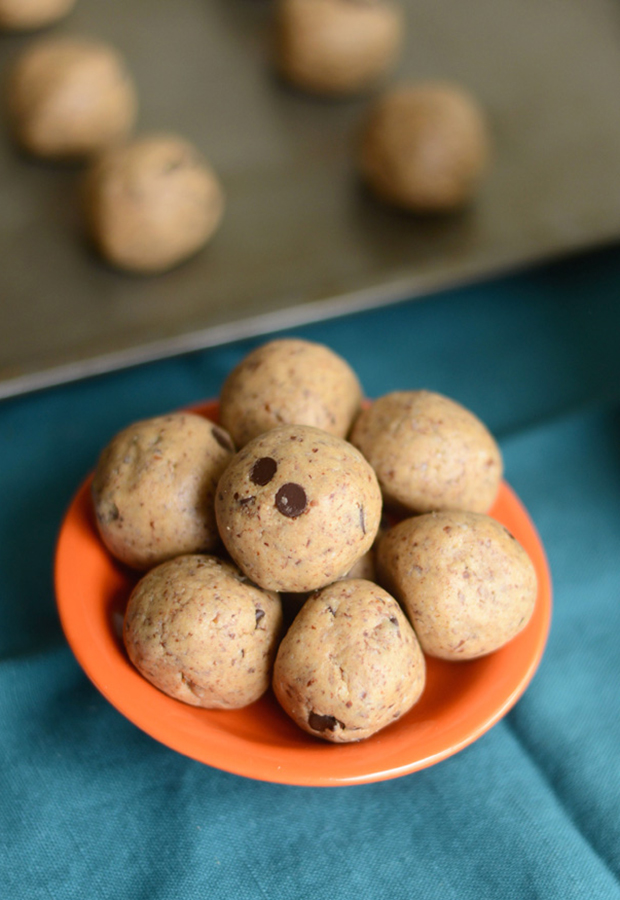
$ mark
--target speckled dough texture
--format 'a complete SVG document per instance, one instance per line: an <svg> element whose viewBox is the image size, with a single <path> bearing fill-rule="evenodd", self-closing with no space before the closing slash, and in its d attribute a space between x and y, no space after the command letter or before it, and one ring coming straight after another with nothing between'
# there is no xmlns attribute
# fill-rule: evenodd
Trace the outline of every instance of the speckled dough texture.
<svg viewBox="0 0 620 900"><path fill-rule="evenodd" d="M124 641L130 659L143 676L165 693L188 704L208 708L231 709L243 707L257 700L268 688L282 622L280 598L247 583L235 567L212 556L190 555L176 558L153 569L142 578L132 593L127 607L124 626Z"/></svg>
<svg viewBox="0 0 620 900"><path fill-rule="evenodd" d="M386 504L396 510L422 513L434 510L457 509L487 513L496 498L503 472L503 463L498 445L484 424L471 412L453 400L429 391L400 391L388 394L376 400L360 414L351 432L350 440L364 455L376 472Z"/></svg>
<svg viewBox="0 0 620 900"><path fill-rule="evenodd" d="M295 86L313 93L329 95L346 95L367 89L392 67L400 53L404 25L401 7L389 0L280 0L276 8L275 49L276 65L281 75Z"/></svg>
<svg viewBox="0 0 620 900"><path fill-rule="evenodd" d="M223 189L212 168L188 141L175 135L160 134L141 137L122 147L116 148L97 160L87 175L84 185L84 204L88 230L101 255L114 266L137 273L158 273L169 269L186 260L207 244L219 227L224 211L225 202Z"/></svg>
<svg viewBox="0 0 620 900"><path fill-rule="evenodd" d="M214 497L220 475L234 454L234 447L227 433L206 419L191 413L174 413L132 424L114 437L101 454L95 472L92 491L97 524L103 541L113 555L133 568L146 569L179 554L214 550L219 544L214 508Z"/></svg>
<svg viewBox="0 0 620 900"><path fill-rule="evenodd" d="M358 451L345 441L310 426L289 425L274 429L256 438L237 454L220 479L215 504L218 527L227 550L246 575L262 587L284 592L304 592L323 587L348 572L360 557L370 549L380 524L381 512L381 494L374 472Z"/></svg>
<svg viewBox="0 0 620 900"><path fill-rule="evenodd" d="M397 598L407 613L425 652L430 655L453 661L472 659L495 651L517 635L527 624L534 609L537 593L537 581L534 567L526 552L505 527L495 520L482 514L455 512L428 514L403 521L386 533L379 543L377 555L378 578Z"/></svg>
<svg viewBox="0 0 620 900"><path fill-rule="evenodd" d="M63 17L74 7L76 0L0 0L0 28L8 30L28 30L40 28L50 25Z"/></svg>
<svg viewBox="0 0 620 900"><path fill-rule="evenodd" d="M70 37L46 37L29 44L13 66L8 83L8 103L10 124L16 139L28 152L41 157L54 159L89 157L124 139L134 124L137 111L137 97L133 82L122 59L115 49L102 42L93 39Z"/></svg>
<svg viewBox="0 0 620 900"><path fill-rule="evenodd" d="M341 438L346 437L354 418L361 407L362 391L358 378L345 360L324 345L298 339L282 339L269 342L255 349L234 368L224 383L220 400L220 422L230 433L238 447L243 447L248 441L271 428L286 424L304 424L320 428Z"/></svg>
<svg viewBox="0 0 620 900"><path fill-rule="evenodd" d="M277 699L288 714L305 731L331 742L342 743L365 739L398 719L414 705L422 693L425 682L425 664L423 654L412 628L394 598L378 586L365 580L348 580L331 585L310 598L297 616L281 643L274 668L273 685Z"/></svg>
<svg viewBox="0 0 620 900"><path fill-rule="evenodd" d="M391 89L372 106L362 127L358 155L359 167L363 178L376 195L389 203L419 213L448 212L462 207L476 195L491 158L489 131L484 115L476 100L460 87L448 84L430 83L418 85L403 85Z"/></svg>

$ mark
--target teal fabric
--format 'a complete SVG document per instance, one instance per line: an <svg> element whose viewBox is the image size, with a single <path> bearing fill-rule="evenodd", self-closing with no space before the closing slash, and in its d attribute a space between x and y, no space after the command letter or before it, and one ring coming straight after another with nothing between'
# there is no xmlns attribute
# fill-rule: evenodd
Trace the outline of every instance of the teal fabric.
<svg viewBox="0 0 620 900"><path fill-rule="evenodd" d="M385 783L326 789L287 787L241 778L189 760L144 735L106 702L82 673L63 637L56 613L51 574L56 533L70 497L109 437L127 422L216 394L228 369L257 341L248 341L0 403L0 898L57 900L237 898L287 900L369 900L381 897L438 900L558 898L620 899L620 269L620 251L611 249L532 272L299 329L296 334L326 343L345 356L358 371L369 396L399 388L424 387L446 393L473 409L498 436L505 456L507 476L528 507L546 546L554 583L554 619L546 653L530 688L510 714L471 747L430 769Z"/></svg>

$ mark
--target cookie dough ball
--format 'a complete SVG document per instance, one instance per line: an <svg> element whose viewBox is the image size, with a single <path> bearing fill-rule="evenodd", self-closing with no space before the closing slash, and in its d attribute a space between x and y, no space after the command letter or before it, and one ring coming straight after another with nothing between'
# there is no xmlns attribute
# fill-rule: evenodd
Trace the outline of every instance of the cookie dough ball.
<svg viewBox="0 0 620 900"><path fill-rule="evenodd" d="M323 587L348 572L359 558L371 547L380 524L381 512L381 494L374 472L358 451L345 441L313 427L291 425L273 429L250 442L232 461L220 479L215 503L218 527L227 550L245 574L261 587L284 592L304 592Z"/></svg>
<svg viewBox="0 0 620 900"><path fill-rule="evenodd" d="M365 739L398 719L414 705L422 693L425 682L425 661L418 640L397 602L384 590L370 582L361 579L338 582L313 595L302 608L280 644L274 668L273 685L277 699L291 718L305 731L331 742L342 743Z"/></svg>
<svg viewBox="0 0 620 900"><path fill-rule="evenodd" d="M209 241L219 226L224 210L224 196L222 188L213 170L188 141L174 135L158 135L137 139L125 146L110 151L97 160L87 175L84 192L87 220L90 233L102 256L114 266L137 273L158 273L171 268L193 255Z"/></svg>
<svg viewBox="0 0 620 900"><path fill-rule="evenodd" d="M276 13L276 31L275 50L277 67L284 78L298 87L313 93L331 95L345 95L362 91L370 86L392 67L400 52L404 27L402 9L390 0L280 0Z"/></svg>
<svg viewBox="0 0 620 900"><path fill-rule="evenodd" d="M397 598L407 613L424 651L429 655L455 661L475 658L497 650L517 635L527 624L534 609L537 593L537 581L534 567L526 552L505 527L495 520L482 514L459 512L429 513L405 520L387 532L379 543L377 557L379 579Z"/></svg>
<svg viewBox="0 0 620 900"><path fill-rule="evenodd" d="M376 472L386 504L396 511L421 513L436 510L456 509L487 513L495 499L503 473L503 463L498 445L486 427L475 415L453 400L429 391L400 391L385 395L361 412L351 432L350 440L364 455Z"/></svg>
<svg viewBox="0 0 620 900"><path fill-rule="evenodd" d="M136 569L146 569L180 554L214 550L220 544L214 509L214 497L220 475L234 455L234 446L224 430L198 415L190 413L176 413L134 423L115 436L101 454L94 477L92 491L97 524L103 542L116 558Z"/></svg>
<svg viewBox="0 0 620 900"><path fill-rule="evenodd" d="M445 84L426 84L418 86L404 86L390 90L373 106L362 129L358 162L362 177L376 195L388 203L419 213L442 213L463 207L475 196L487 168L490 156L490 142L485 118L476 101L462 88Z"/></svg>
<svg viewBox="0 0 620 900"><path fill-rule="evenodd" d="M27 47L15 64L8 85L9 117L16 140L29 152L40 157L56 159L88 157L125 138L133 125L137 110L137 100L133 82L119 54L105 43L85 38L43 38Z"/></svg>
<svg viewBox="0 0 620 900"><path fill-rule="evenodd" d="M272 341L255 349L230 373L223 386L220 401L220 422L230 433L238 447L244 446L249 440L274 427L286 424L304 424L320 428L341 438L346 436L355 417L361 408L362 392L358 378L345 360L324 345L297 339L282 339Z"/></svg>
<svg viewBox="0 0 620 900"><path fill-rule="evenodd" d="M143 577L131 594L124 621L124 641L130 660L145 678L169 696L195 706L219 709L231 709L243 707L259 699L269 686L282 620L279 598L248 583L235 567L211 556L189 555L170 560L153 569Z"/></svg>
<svg viewBox="0 0 620 900"><path fill-rule="evenodd" d="M40 28L50 25L65 16L75 6L75 0L0 0L0 29L7 30L28 30Z"/></svg>

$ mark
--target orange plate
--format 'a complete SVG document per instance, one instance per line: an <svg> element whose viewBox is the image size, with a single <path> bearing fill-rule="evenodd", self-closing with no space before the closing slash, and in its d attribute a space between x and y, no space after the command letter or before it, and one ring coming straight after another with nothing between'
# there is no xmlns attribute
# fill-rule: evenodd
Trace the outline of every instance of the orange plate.
<svg viewBox="0 0 620 900"><path fill-rule="evenodd" d="M541 660L551 620L551 581L543 547L526 510L509 486L503 483L491 514L506 526L527 550L537 570L539 588L536 609L527 627L509 644L492 655L468 662L452 663L428 658L427 684L421 700L406 716L371 738L358 744L332 745L305 734L283 713L271 692L247 708L235 711L201 710L168 697L150 684L130 664L122 644L122 617L130 590L139 577L111 559L98 537L91 506L89 478L76 494L60 530L55 563L55 581L58 607L65 635L80 665L102 694L133 723L163 744L199 761L233 773L265 781L308 786L337 786L391 779L430 766L470 745L506 714L524 692ZM217 403L207 403L197 410L211 418L217 417Z"/></svg>

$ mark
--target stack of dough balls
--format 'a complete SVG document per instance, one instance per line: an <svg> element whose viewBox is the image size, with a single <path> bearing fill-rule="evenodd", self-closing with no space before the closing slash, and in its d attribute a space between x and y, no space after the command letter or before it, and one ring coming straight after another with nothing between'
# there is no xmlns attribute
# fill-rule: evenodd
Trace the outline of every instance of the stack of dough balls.
<svg viewBox="0 0 620 900"><path fill-rule="evenodd" d="M502 478L501 454L492 436L474 414L448 398L426 391L400 391L363 405L360 383L346 361L325 346L292 338L271 341L248 354L226 379L221 393L218 425L192 412L183 412L135 423L116 435L99 457L92 490L96 520L103 543L117 560L144 573L129 598L123 636L131 661L151 683L174 698L205 708L239 708L255 701L272 685L278 702L294 722L311 735L337 744L365 739L401 718L424 694L427 655L458 662L493 652L517 635L532 615L537 589L535 571L524 549L489 513Z"/></svg>

